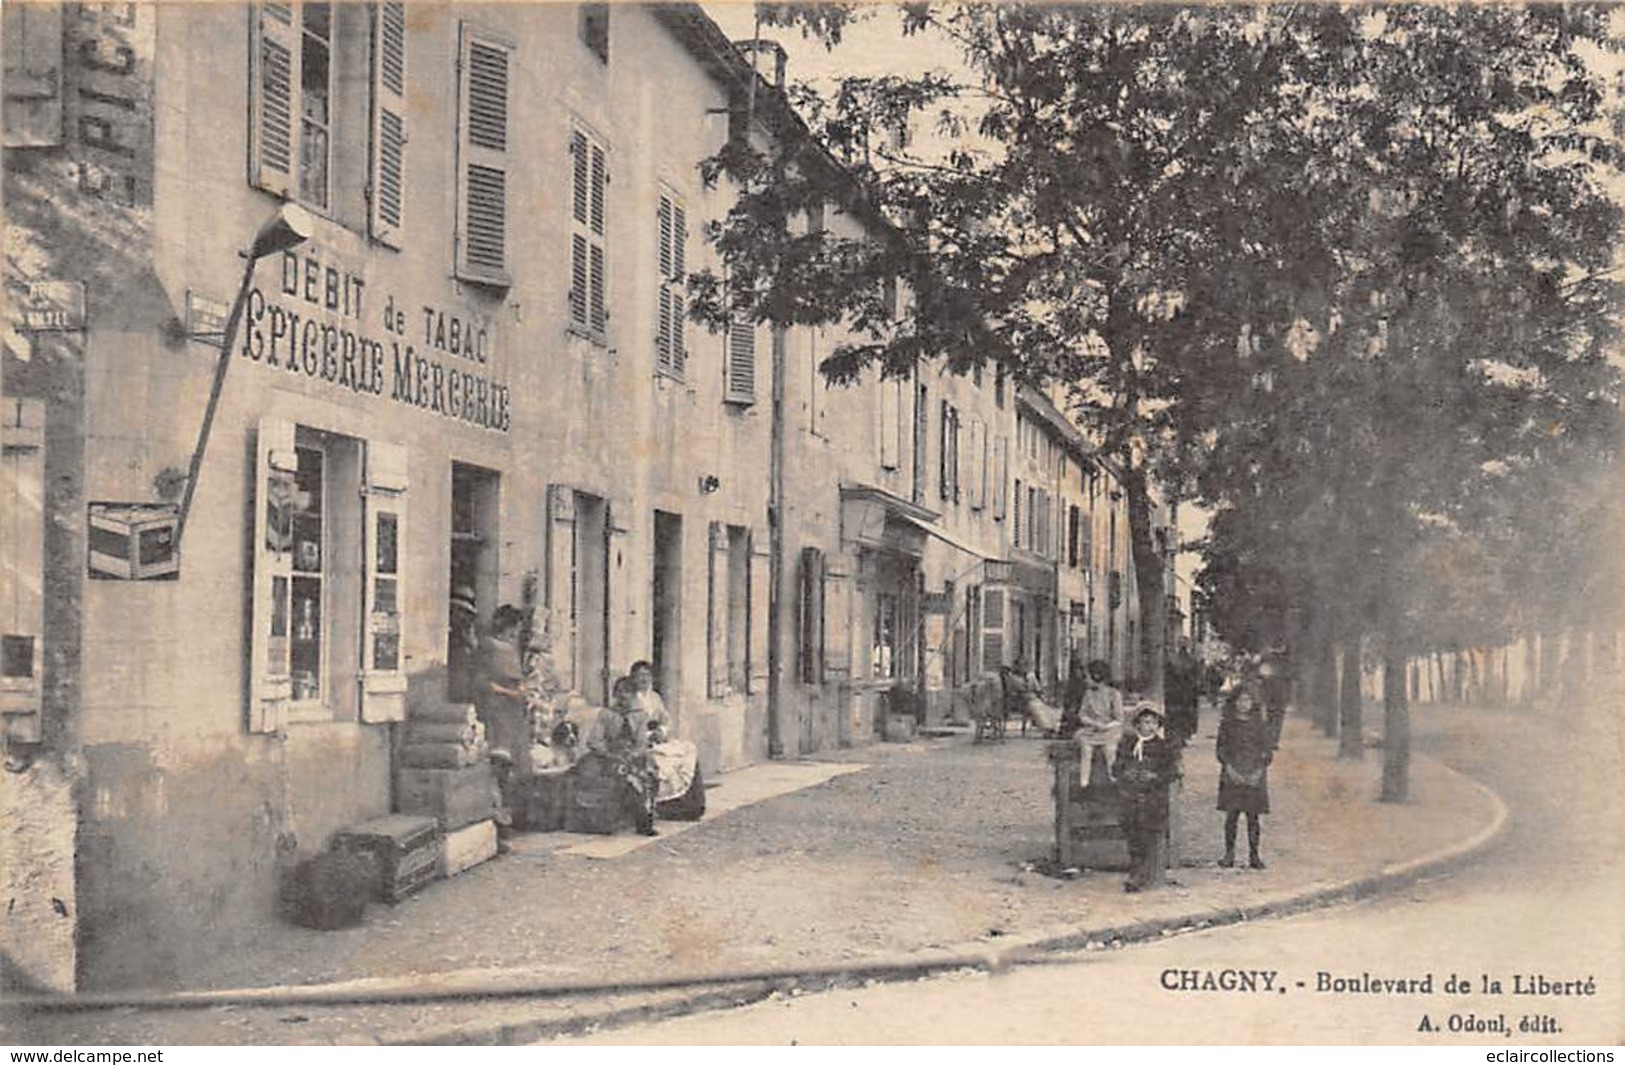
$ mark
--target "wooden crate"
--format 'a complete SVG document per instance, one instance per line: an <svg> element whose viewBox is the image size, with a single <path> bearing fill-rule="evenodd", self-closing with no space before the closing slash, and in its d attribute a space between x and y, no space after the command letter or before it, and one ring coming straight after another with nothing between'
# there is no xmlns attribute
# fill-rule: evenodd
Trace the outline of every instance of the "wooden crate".
<svg viewBox="0 0 1625 1065"><path fill-rule="evenodd" d="M488 763L452 769L401 768L396 775L395 807L398 813L436 818L445 833L494 817L497 811L497 787L493 771Z"/></svg>
<svg viewBox="0 0 1625 1065"><path fill-rule="evenodd" d="M438 822L432 817L396 814L383 817L341 830L332 837L331 848L365 857L372 863L375 873L373 884L374 898L394 904L418 890L435 876L440 862L442 835Z"/></svg>

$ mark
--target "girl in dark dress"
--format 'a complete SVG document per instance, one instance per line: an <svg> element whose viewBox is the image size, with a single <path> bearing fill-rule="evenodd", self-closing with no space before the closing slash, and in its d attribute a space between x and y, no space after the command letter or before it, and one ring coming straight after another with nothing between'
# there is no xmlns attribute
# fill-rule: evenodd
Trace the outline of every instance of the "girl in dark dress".
<svg viewBox="0 0 1625 1065"><path fill-rule="evenodd" d="M1225 703L1217 737L1216 751L1221 767L1217 808L1225 813L1225 853L1219 864L1227 868L1234 866L1238 819L1246 814L1249 851L1249 866L1254 869L1266 868L1259 854L1261 831L1260 816L1269 812L1267 773L1274 751L1270 730L1264 718L1258 692L1245 684L1231 693Z"/></svg>
<svg viewBox="0 0 1625 1065"><path fill-rule="evenodd" d="M1113 770L1121 800L1121 821L1130 853L1130 872L1123 890L1132 893L1162 883L1166 859L1166 835L1169 822L1169 789L1179 771L1178 748L1165 736L1163 711L1157 705L1145 701L1134 708L1130 729L1119 739Z"/></svg>

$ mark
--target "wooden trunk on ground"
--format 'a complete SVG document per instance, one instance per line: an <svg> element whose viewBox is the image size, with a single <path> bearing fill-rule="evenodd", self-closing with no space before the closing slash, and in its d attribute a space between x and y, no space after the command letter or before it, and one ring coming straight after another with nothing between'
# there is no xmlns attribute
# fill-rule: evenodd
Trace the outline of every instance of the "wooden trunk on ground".
<svg viewBox="0 0 1625 1065"><path fill-rule="evenodd" d="M371 862L375 874L373 882L374 897L386 902L395 903L418 890L435 877L441 856L442 834L435 818L396 814L375 819L340 831L332 837L331 850L361 856Z"/></svg>

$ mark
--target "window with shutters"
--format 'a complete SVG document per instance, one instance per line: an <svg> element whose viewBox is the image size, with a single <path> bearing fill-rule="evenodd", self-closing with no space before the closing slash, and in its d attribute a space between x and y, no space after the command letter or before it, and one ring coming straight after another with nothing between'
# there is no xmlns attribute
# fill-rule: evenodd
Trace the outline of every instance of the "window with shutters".
<svg viewBox="0 0 1625 1065"><path fill-rule="evenodd" d="M571 189L570 209L571 273L568 300L571 329L597 343L607 344L606 286L607 282L607 217L608 153L605 144L578 124L572 132L570 149Z"/></svg>
<svg viewBox="0 0 1625 1065"><path fill-rule="evenodd" d="M970 426L969 437L969 453L970 480L969 501L972 508L976 510L985 509L987 504L988 478L988 441L985 423L979 418L973 416Z"/></svg>
<svg viewBox="0 0 1625 1065"><path fill-rule="evenodd" d="M681 199L668 189L662 189L658 200L657 217L657 249L658 295L655 334L656 370L679 380L683 379L686 367L686 334L687 312L686 289L686 249L687 235L686 208Z"/></svg>
<svg viewBox="0 0 1625 1065"><path fill-rule="evenodd" d="M992 492L993 516L996 520L1003 520L1006 515L1009 439L1005 436L1000 436L997 440L996 448L992 456L993 466L990 477L990 488Z"/></svg>
<svg viewBox="0 0 1625 1065"><path fill-rule="evenodd" d="M752 405L756 400L757 350L756 338L757 330L756 324L746 321L733 321L727 332L727 344L725 370L725 402Z"/></svg>
<svg viewBox="0 0 1625 1065"><path fill-rule="evenodd" d="M459 279L503 287L510 283L507 250L510 163L509 150L513 45L489 32L465 22L460 25L459 79L459 132L456 271Z"/></svg>
<svg viewBox="0 0 1625 1065"><path fill-rule="evenodd" d="M354 229L368 223L376 234L379 207L394 217L389 230L399 229L405 123L404 90L406 46L404 9L401 3L376 5L287 2L259 4L252 9L250 178L254 186L296 201Z"/></svg>
<svg viewBox="0 0 1625 1065"><path fill-rule="evenodd" d="M1012 518L1012 540L1013 546L1020 547L1023 541L1022 515L1023 511L1023 489L1021 479L1017 478L1014 483L1014 508Z"/></svg>

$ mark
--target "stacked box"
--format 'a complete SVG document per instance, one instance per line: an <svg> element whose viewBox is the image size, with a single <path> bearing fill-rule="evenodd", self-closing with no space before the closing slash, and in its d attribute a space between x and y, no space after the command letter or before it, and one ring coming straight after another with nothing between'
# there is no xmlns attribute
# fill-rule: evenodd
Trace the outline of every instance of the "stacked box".
<svg viewBox="0 0 1625 1065"><path fill-rule="evenodd" d="M401 768L396 774L395 806L398 813L434 817L447 833L496 816L499 803L495 775L488 763L448 769Z"/></svg>
<svg viewBox="0 0 1625 1065"><path fill-rule="evenodd" d="M445 836L439 867L440 875L444 877L454 876L496 856L498 839L495 821L485 820L450 833Z"/></svg>
<svg viewBox="0 0 1625 1065"><path fill-rule="evenodd" d="M567 807L565 830L572 832L599 834L613 834L629 824L624 811L623 788L615 763L605 758L584 757L576 766Z"/></svg>
<svg viewBox="0 0 1625 1065"><path fill-rule="evenodd" d="M440 863L442 836L437 820L427 817L397 814L378 818L340 831L334 835L330 845L332 850L358 855L371 862L374 872L372 884L374 898L396 904L435 877Z"/></svg>
<svg viewBox="0 0 1625 1065"><path fill-rule="evenodd" d="M573 772L567 768L540 771L521 781L514 790L513 809L514 827L523 831L556 831L564 829L572 790Z"/></svg>

